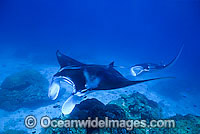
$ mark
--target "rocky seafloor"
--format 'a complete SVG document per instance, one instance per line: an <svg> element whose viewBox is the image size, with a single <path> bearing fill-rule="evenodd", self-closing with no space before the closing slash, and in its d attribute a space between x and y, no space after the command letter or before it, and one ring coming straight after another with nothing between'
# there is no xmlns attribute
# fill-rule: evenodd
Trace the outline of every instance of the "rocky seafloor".
<svg viewBox="0 0 200 134"><path fill-rule="evenodd" d="M165 112L162 105L154 101L149 99L144 95L137 92L129 94L121 94L120 97L113 99L107 103L103 103L97 99L93 98L88 99L82 102L76 106L70 115L64 116L60 114L60 109L63 103L66 99L66 96L58 98L58 100L54 102L50 101L47 96L48 86L48 81L40 72L33 70L25 70L10 75L3 81L1 85L0 96L0 109L3 109L5 117L1 116L1 121L8 120L0 124L2 130L0 134L24 134L29 133L36 134L34 133L47 134L68 134L83 133L94 134L98 133L102 134L107 133L112 133L116 134L120 133L143 134L147 133L148 134L200 134L200 117L191 114L183 115L177 114L172 116L166 117ZM110 119L129 120L129 119L136 120L147 120L148 123L151 120L167 119L171 119L175 120L176 124L176 128L133 128L132 130L128 130L125 128L52 128L50 127L45 129L41 128L38 124L37 129L28 129L22 126L24 121L24 117L29 114L38 115L38 118L42 116L39 115L47 115L55 119L81 119L79 120L88 119L90 116L93 120L96 116L100 119L105 119L106 116ZM7 119L8 115L6 114L11 114L10 119Z"/></svg>
<svg viewBox="0 0 200 134"><path fill-rule="evenodd" d="M162 109L156 102L149 100L143 95L139 93L135 93L128 96L124 95L120 98L116 100L112 101L106 105L105 105L96 99L89 99L84 101L80 104L76 106L72 113L67 117L59 117L59 119L86 119L90 116L93 120L96 117L103 120L107 117L112 120L127 120L131 119L136 120L146 120L147 122L151 120L168 119L175 120L176 124L175 128L133 128L133 130L128 130L125 128L69 128L48 128L42 130L41 134L64 134L87 133L94 134L98 133L103 134L107 133L107 134L111 133L116 134L122 133L139 134L200 134L200 117L188 114L184 116L180 115L176 115L168 118L164 118L162 114Z"/></svg>

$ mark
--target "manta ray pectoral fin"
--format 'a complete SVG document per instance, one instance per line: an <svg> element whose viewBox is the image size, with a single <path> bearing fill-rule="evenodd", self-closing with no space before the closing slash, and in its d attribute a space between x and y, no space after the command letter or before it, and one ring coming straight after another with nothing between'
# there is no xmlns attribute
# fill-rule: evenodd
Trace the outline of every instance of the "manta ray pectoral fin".
<svg viewBox="0 0 200 134"><path fill-rule="evenodd" d="M135 81L130 81L130 84L128 85L133 85L145 82L157 80L166 79L174 79L176 77L158 77L160 78L155 78L143 80Z"/></svg>
<svg viewBox="0 0 200 134"><path fill-rule="evenodd" d="M87 98L83 96L79 96L75 94L76 95L71 95L65 102L62 107L62 113L65 115L70 114L74 108L76 104L81 104L79 103L86 99Z"/></svg>
<svg viewBox="0 0 200 134"><path fill-rule="evenodd" d="M138 75L144 71L144 68L141 66L134 66L132 67L131 68L131 73L133 76L137 76Z"/></svg>
<svg viewBox="0 0 200 134"><path fill-rule="evenodd" d="M55 100L57 97L59 93L60 89L60 81L56 80L52 80L52 82L49 88L48 95L49 98L53 100Z"/></svg>
<svg viewBox="0 0 200 134"><path fill-rule="evenodd" d="M84 64L67 56L63 54L62 54L58 49L56 53L57 59L61 67L62 68L68 66L80 66L84 65Z"/></svg>

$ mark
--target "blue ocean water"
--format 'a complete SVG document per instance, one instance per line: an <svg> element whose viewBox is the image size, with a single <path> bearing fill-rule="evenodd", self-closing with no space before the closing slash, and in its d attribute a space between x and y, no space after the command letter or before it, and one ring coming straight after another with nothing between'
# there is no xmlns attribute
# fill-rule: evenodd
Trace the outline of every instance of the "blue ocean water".
<svg viewBox="0 0 200 134"><path fill-rule="evenodd" d="M162 71L145 75L137 78L145 79L148 78L166 76L174 76L176 79L153 84L148 88L158 94L175 101L179 101L186 98L194 109L194 113L199 115L200 103L200 88L199 81L200 71L199 67L200 49L200 0L167 0L163 1L153 0L154 1L142 0L138 1L130 0L123 1L119 0L111 0L107 1L103 0L93 1L95 0L76 1L62 0L58 1L48 0L19 0L0 0L0 56L1 66L6 68L9 64L15 69L15 63L7 63L11 61L23 60L24 62L29 61L33 64L50 65L54 65L59 67L55 56L56 50L59 50L67 55L85 63L108 64L114 60L117 66L131 66L135 64L148 62L157 63L168 63L177 55L183 43L185 45L179 58L174 65ZM1 75L8 73L0 70ZM130 77L128 73L127 71L127 76Z"/></svg>

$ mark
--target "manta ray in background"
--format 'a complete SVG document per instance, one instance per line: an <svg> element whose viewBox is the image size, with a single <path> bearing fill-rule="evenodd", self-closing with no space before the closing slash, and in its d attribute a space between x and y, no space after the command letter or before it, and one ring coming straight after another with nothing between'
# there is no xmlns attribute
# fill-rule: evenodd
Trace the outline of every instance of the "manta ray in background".
<svg viewBox="0 0 200 134"><path fill-rule="evenodd" d="M70 114L76 104L78 104L82 101L86 99L88 93L99 90L109 90L121 88L133 85L140 83L149 81L154 80L160 79L162 78L157 78L145 80L137 81L132 81L127 79L114 68L114 62L113 62L108 65L85 64L66 56L58 51L56 53L58 61L60 65L60 70L53 76L51 84L49 88L49 90L48 95L50 99L55 100L57 97L59 93L60 88L60 82L65 82L69 84L73 87L73 90L70 96L65 102L62 107L62 113L65 114Z"/></svg>
<svg viewBox="0 0 200 134"><path fill-rule="evenodd" d="M172 61L167 64L161 64L149 63L137 64L131 67L131 72L133 76L137 76L145 72L149 72L163 69L173 64L179 57L183 49L184 45L182 45L181 49L180 49L178 54Z"/></svg>

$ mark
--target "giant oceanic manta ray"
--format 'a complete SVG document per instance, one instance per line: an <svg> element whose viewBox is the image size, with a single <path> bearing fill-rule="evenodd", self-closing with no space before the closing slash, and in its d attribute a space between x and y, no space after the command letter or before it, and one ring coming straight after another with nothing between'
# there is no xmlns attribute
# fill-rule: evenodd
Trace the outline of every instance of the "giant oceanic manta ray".
<svg viewBox="0 0 200 134"><path fill-rule="evenodd" d="M132 81L127 79L114 68L114 62L112 62L108 65L107 65L85 64L80 62L65 55L58 51L56 53L58 61L60 65L60 70L53 76L51 84L49 88L48 95L50 99L55 100L57 97L59 93L60 87L60 81L65 82L69 84L73 87L73 90L70 96L65 102L62 107L62 113L65 114L70 114L76 104L78 104L85 99L86 94L99 90L108 90L121 88L133 85L140 83L149 81L154 80L160 79L162 78L157 78L145 80L137 81Z"/></svg>

